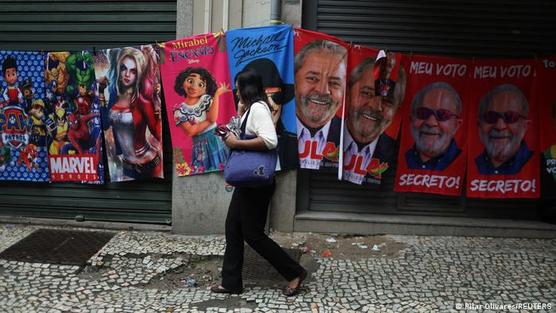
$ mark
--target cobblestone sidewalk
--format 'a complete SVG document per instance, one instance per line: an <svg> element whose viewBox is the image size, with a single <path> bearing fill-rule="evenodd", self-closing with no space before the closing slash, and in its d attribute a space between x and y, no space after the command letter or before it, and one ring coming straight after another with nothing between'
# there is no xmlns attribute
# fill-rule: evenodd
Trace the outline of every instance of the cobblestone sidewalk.
<svg viewBox="0 0 556 313"><path fill-rule="evenodd" d="M0 260L0 312L311 312L556 312L556 240L483 238L479 237L376 236L372 237L321 235L303 233L271 235L284 247L298 248L304 251L301 262L312 271L302 294L294 298L287 298L282 295L278 286L248 283L244 294L231 296L211 294L206 287L219 280L218 275L224 249L224 238L220 236L185 236L154 232L121 231L91 259L86 267L19 262ZM0 252L26 236L36 229L45 227L21 225L0 225Z"/></svg>

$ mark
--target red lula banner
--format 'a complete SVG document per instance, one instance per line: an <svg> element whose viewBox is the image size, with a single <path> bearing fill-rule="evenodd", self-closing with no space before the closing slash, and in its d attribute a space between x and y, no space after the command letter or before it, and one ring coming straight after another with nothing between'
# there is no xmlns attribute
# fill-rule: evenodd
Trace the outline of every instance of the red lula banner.
<svg viewBox="0 0 556 313"><path fill-rule="evenodd" d="M539 121L541 126L540 139L541 163L542 179L541 183L543 195L553 194L556 187L556 94L554 91L554 83L556 80L556 55L542 59L538 67L538 80L536 92L538 96L540 115Z"/></svg>
<svg viewBox="0 0 556 313"><path fill-rule="evenodd" d="M343 125L343 117L344 99L346 88L347 44L333 36L301 29L295 29L294 41L295 67L295 81L297 132L299 159L301 168L318 170L322 167L327 168L337 168L342 161L340 151ZM341 171L338 167L338 176Z"/></svg>
<svg viewBox="0 0 556 313"><path fill-rule="evenodd" d="M539 162L537 128L538 130L537 108L534 90L535 76L535 60L479 60L473 63L470 103L468 137L469 141L467 179L467 196L479 198L537 198L539 194Z"/></svg>
<svg viewBox="0 0 556 313"><path fill-rule="evenodd" d="M467 88L472 65L467 60L417 55L411 57L408 63L409 75L409 80L406 100L404 105L401 140L396 179L394 190L400 192L421 192L448 195L460 195L463 185L465 172L466 154L466 118L469 105Z"/></svg>
<svg viewBox="0 0 556 313"><path fill-rule="evenodd" d="M405 74L400 71L401 54L397 53L380 51L376 49L355 45L350 47L348 65L348 85L344 118L343 151L343 168L342 179L357 184L371 184L380 185L384 176L396 160L395 138L397 134L396 125L397 114L405 89ZM388 130L393 128L392 135L388 135Z"/></svg>
<svg viewBox="0 0 556 313"><path fill-rule="evenodd" d="M353 183L362 184L372 177L367 169L370 164L379 134L379 123L368 117L376 111L375 107L377 98L375 85L374 66L379 50L357 45L350 47L348 53L348 82L344 120L343 147L343 167L342 179Z"/></svg>

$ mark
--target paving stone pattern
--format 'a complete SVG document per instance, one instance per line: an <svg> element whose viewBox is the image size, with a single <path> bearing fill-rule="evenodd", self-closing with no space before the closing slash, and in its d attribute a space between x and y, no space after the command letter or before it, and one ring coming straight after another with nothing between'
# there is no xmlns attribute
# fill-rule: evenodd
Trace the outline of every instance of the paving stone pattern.
<svg viewBox="0 0 556 313"><path fill-rule="evenodd" d="M248 286L242 295L211 294L205 287L189 286L187 282L174 288L153 288L153 282L162 280L177 270L184 271L199 259L223 255L225 245L223 236L186 236L152 232L121 231L89 260L86 267L0 260L0 312L7 312L297 312L556 312L556 240L453 237L381 236L388 240L378 248L367 247L369 257L348 258L322 257L322 251L310 250L301 258L313 262L312 272L301 294L294 298L285 298L278 288L262 285ZM24 225L0 225L0 252L40 227ZM488 304L520 304L544 304L544 309L529 309L490 310L478 306ZM394 255L379 252L394 242L403 248ZM302 241L308 234L286 234L287 239ZM464 309L462 305L475 305L470 309ZM272 234L279 241L280 234Z"/></svg>

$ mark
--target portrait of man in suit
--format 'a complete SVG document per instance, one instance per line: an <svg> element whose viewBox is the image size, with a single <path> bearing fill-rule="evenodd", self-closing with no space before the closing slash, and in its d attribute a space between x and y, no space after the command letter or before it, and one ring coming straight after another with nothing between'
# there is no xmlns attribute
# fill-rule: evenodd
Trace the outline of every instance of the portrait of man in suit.
<svg viewBox="0 0 556 313"><path fill-rule="evenodd" d="M350 74L348 98L346 104L346 117L344 141L343 175L344 179L354 183L361 184L366 181L380 184L379 174L368 171L373 159L385 166L384 171L395 158L396 142L384 133L385 129L391 124L402 100L405 89L405 75L401 69L398 77L398 81L392 84L392 88L389 92L381 94L376 88L376 82L379 78L375 76L375 67L388 67L385 57L375 64L374 58L366 58L354 68Z"/></svg>
<svg viewBox="0 0 556 313"><path fill-rule="evenodd" d="M316 155L322 155L325 147L328 143L332 143L339 147L341 130L341 119L335 115L343 101L346 84L346 74L347 50L339 44L325 40L315 40L302 48L295 57L295 79L296 109L298 137L298 149L300 157L300 164L302 168L319 169L321 164L321 160L313 159L309 156L305 157L307 149L311 149L311 145L316 145Z"/></svg>

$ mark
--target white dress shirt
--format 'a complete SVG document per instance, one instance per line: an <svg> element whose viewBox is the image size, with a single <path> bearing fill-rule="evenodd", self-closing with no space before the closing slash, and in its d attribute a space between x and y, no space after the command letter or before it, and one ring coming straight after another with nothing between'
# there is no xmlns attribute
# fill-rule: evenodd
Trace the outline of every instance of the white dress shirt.
<svg viewBox="0 0 556 313"><path fill-rule="evenodd" d="M360 152L357 144L349 132L346 126L344 129L344 159L343 180L349 181L358 184L362 184L363 180L365 176L355 172L355 167L351 170L346 170L345 166L349 164L353 156L361 156L363 159L361 165L361 169L365 170L369 164L373 156L374 152L376 148L379 137L378 137L370 143L363 147Z"/></svg>
<svg viewBox="0 0 556 313"><path fill-rule="evenodd" d="M331 121L327 123L312 136L310 132L300 121L296 116L297 128L298 150L298 154L300 154L304 151L306 142L309 141L317 141L317 147L316 151L318 155L322 155L325 146L326 146L329 129L330 129ZM311 169L319 169L321 164L322 159L310 159L310 153L307 157L299 159L300 164L300 168Z"/></svg>

